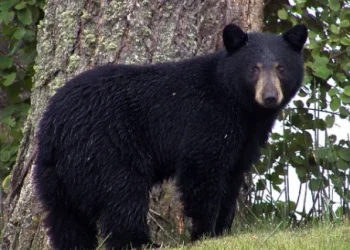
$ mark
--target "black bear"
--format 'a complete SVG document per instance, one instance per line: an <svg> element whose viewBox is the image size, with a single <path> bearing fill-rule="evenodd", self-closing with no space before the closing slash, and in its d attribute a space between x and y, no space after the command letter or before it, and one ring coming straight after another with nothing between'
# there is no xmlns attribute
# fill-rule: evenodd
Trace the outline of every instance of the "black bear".
<svg viewBox="0 0 350 250"><path fill-rule="evenodd" d="M204 235L215 236L230 228L235 214L235 202L242 180L242 176L259 157L259 149L266 141L279 112L297 92L302 83L303 75L302 49L307 38L307 28L301 24L290 28L281 35L254 32L246 33L234 24L228 24L223 31L224 50L186 60L150 65L108 65L97 67L79 75L60 88L50 100L39 126L37 135L38 143L38 154L33 174L37 195L47 213L45 223L52 246L58 250L81 249L94 249L97 243L98 230L106 241L106 249L127 249L151 243L146 217L148 211L149 193L153 185L167 178L175 178L184 207L184 214L192 219L191 239L195 240Z"/></svg>

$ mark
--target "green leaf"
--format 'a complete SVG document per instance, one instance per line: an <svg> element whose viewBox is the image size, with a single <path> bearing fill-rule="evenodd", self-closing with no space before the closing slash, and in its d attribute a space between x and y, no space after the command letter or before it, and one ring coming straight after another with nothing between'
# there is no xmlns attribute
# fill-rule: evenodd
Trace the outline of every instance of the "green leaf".
<svg viewBox="0 0 350 250"><path fill-rule="evenodd" d="M266 181L262 179L259 179L257 183L256 184L256 189L262 191L260 190L264 190L266 187Z"/></svg>
<svg viewBox="0 0 350 250"><path fill-rule="evenodd" d="M25 114L28 114L29 108L30 110L30 105L25 103L20 103L22 104L16 105L16 108L21 112Z"/></svg>
<svg viewBox="0 0 350 250"><path fill-rule="evenodd" d="M34 41L36 37L35 31L31 30L26 30L26 31L25 35L23 39L27 41Z"/></svg>
<svg viewBox="0 0 350 250"><path fill-rule="evenodd" d="M335 119L334 115L327 115L326 118L326 122L327 128L332 128L334 124L335 120Z"/></svg>
<svg viewBox="0 0 350 250"><path fill-rule="evenodd" d="M343 82L347 81L347 76L342 72L336 72L334 76L334 80L337 82Z"/></svg>
<svg viewBox="0 0 350 250"><path fill-rule="evenodd" d="M329 60L329 59L330 58L322 56L324 57L315 57L313 63L310 63L310 66L313 70L315 75L323 79L329 78L327 77L332 74L332 70L328 69L327 64L328 66Z"/></svg>
<svg viewBox="0 0 350 250"><path fill-rule="evenodd" d="M293 115L292 117L291 115L291 125L299 127L303 125L302 124L301 117L297 115Z"/></svg>
<svg viewBox="0 0 350 250"><path fill-rule="evenodd" d="M322 119L316 118L314 121L316 126L314 127L323 131L324 131L326 127L326 124L324 120Z"/></svg>
<svg viewBox="0 0 350 250"><path fill-rule="evenodd" d="M330 107L332 111L335 111L339 109L341 104L340 100L337 96L333 96L331 101L330 103Z"/></svg>
<svg viewBox="0 0 350 250"><path fill-rule="evenodd" d="M15 41L12 45L11 44L9 55L13 55L17 50L22 43L22 41L20 40Z"/></svg>
<svg viewBox="0 0 350 250"><path fill-rule="evenodd" d="M339 148L337 151L338 156L342 159L348 162L350 161L350 150L349 148L345 148L341 147L343 148Z"/></svg>
<svg viewBox="0 0 350 250"><path fill-rule="evenodd" d="M293 101L294 105L298 108L303 108L304 107L304 103L300 100L297 100Z"/></svg>
<svg viewBox="0 0 350 250"><path fill-rule="evenodd" d="M329 6L332 11L339 11L340 7L341 7L340 2L339 0L328 0Z"/></svg>
<svg viewBox="0 0 350 250"><path fill-rule="evenodd" d="M13 21L15 13L13 11L9 11L7 12L2 12L1 14L0 21L3 20L4 24L7 25L8 25Z"/></svg>
<svg viewBox="0 0 350 250"><path fill-rule="evenodd" d="M25 29L20 27L20 28L17 29L13 36L15 38L18 40L22 39L24 36L26 32L26 31Z"/></svg>
<svg viewBox="0 0 350 250"><path fill-rule="evenodd" d="M38 22L38 21L40 17L40 9L35 7L32 7L31 10L33 23L34 21L35 23Z"/></svg>
<svg viewBox="0 0 350 250"><path fill-rule="evenodd" d="M11 116L14 111L15 113L16 107L15 105L10 105L6 107L5 107L0 114L0 120L1 120L8 116Z"/></svg>
<svg viewBox="0 0 350 250"><path fill-rule="evenodd" d="M301 97L305 97L309 94L303 89L300 89L299 93L297 94ZM305 83L311 82L307 79L306 78L306 77L304 77ZM310 76L308 74L305 76Z"/></svg>
<svg viewBox="0 0 350 250"><path fill-rule="evenodd" d="M283 183L283 179L279 177L279 175L275 172L269 175L264 175L267 177L265 178L269 180L273 183L272 184L278 185Z"/></svg>
<svg viewBox="0 0 350 250"><path fill-rule="evenodd" d="M6 69L12 67L13 63L13 59L11 57L5 56L0 56L0 69Z"/></svg>
<svg viewBox="0 0 350 250"><path fill-rule="evenodd" d="M20 22L25 25L30 25L32 22L32 15L30 9L26 8L26 9L21 10L17 12L17 16Z"/></svg>
<svg viewBox="0 0 350 250"><path fill-rule="evenodd" d="M3 83L2 82L3 86L10 86L14 81L16 77L16 72L9 74L3 77L5 78L5 79Z"/></svg>
<svg viewBox="0 0 350 250"><path fill-rule="evenodd" d="M22 2L18 3L15 7L15 9L20 10L24 9L25 7L26 9L26 2Z"/></svg>
<svg viewBox="0 0 350 250"><path fill-rule="evenodd" d="M322 185L322 180L318 179L311 179L309 183L309 189L312 191L319 191L317 190L321 189Z"/></svg>
<svg viewBox="0 0 350 250"><path fill-rule="evenodd" d="M36 0L27 0L27 4L32 5L34 5L36 2Z"/></svg>
<svg viewBox="0 0 350 250"><path fill-rule="evenodd" d="M349 104L350 102L350 96L346 95L345 95L343 92L340 96L341 101L345 104Z"/></svg>
<svg viewBox="0 0 350 250"><path fill-rule="evenodd" d="M317 33L315 33L315 32L310 30L308 34L308 37L311 39L313 39L317 37Z"/></svg>
<svg viewBox="0 0 350 250"><path fill-rule="evenodd" d="M332 74L332 70L331 70L326 67L322 67L324 68L320 68L314 72L314 75L321 78L325 80L326 79Z"/></svg>
<svg viewBox="0 0 350 250"><path fill-rule="evenodd" d="M0 3L0 10L1 12L5 12L9 11L11 7L15 5L19 0L2 0L1 2L0 0L1 5Z"/></svg>
<svg viewBox="0 0 350 250"><path fill-rule="evenodd" d="M22 135L21 131L19 131L14 129L9 132L11 133L9 133L12 138L16 141L20 141L22 137ZM18 151L18 147L17 146L17 150L16 152Z"/></svg>
<svg viewBox="0 0 350 250"><path fill-rule="evenodd" d="M348 27L350 24L349 20L344 20L340 22L339 26L342 28Z"/></svg>
<svg viewBox="0 0 350 250"><path fill-rule="evenodd" d="M335 88L333 88L329 90L328 93L330 96L334 96L334 95L338 94L338 90Z"/></svg>
<svg viewBox="0 0 350 250"><path fill-rule="evenodd" d="M338 16L342 19L340 20L350 20L350 9L348 8L341 8L340 11L340 16Z"/></svg>
<svg viewBox="0 0 350 250"><path fill-rule="evenodd" d="M13 37L12 36L16 30L16 28L10 25L9 26L3 25L2 28L2 35L7 38Z"/></svg>
<svg viewBox="0 0 350 250"><path fill-rule="evenodd" d="M304 163L304 159L300 156L294 156L296 155L292 156L291 160L293 161L291 162L294 162L299 165L302 165Z"/></svg>
<svg viewBox="0 0 350 250"><path fill-rule="evenodd" d="M9 175L3 180L2 185L2 187L6 194L9 190L10 188L10 175Z"/></svg>
<svg viewBox="0 0 350 250"><path fill-rule="evenodd" d="M37 2L38 6L42 9L44 9L46 2L45 0L37 0Z"/></svg>
<svg viewBox="0 0 350 250"><path fill-rule="evenodd" d="M331 23L330 30L335 34L339 34L339 29L336 25L332 24Z"/></svg>
<svg viewBox="0 0 350 250"><path fill-rule="evenodd" d="M279 10L278 10L277 14L280 19L285 20L288 18L288 14L286 10L285 9L281 9Z"/></svg>
<svg viewBox="0 0 350 250"><path fill-rule="evenodd" d="M5 124L11 127L14 127L16 124L14 120L11 116L8 116L3 119L1 119L1 123Z"/></svg>
<svg viewBox="0 0 350 250"><path fill-rule="evenodd" d="M350 86L346 86L344 89L344 94L348 96L350 96Z"/></svg>
<svg viewBox="0 0 350 250"><path fill-rule="evenodd" d="M0 154L0 159L2 162L6 162L10 159L11 155L10 155L9 151L2 151Z"/></svg>
<svg viewBox="0 0 350 250"><path fill-rule="evenodd" d="M280 187L274 184L272 184L273 189L280 193L282 192L280 191L282 191Z"/></svg>
<svg viewBox="0 0 350 250"><path fill-rule="evenodd" d="M4 75L5 81L1 84L4 85L6 87L11 85L16 78L16 72L12 72L14 73L9 74L5 76Z"/></svg>
<svg viewBox="0 0 350 250"><path fill-rule="evenodd" d="M306 177L307 172L305 168L303 167L298 167L295 169L297 174L300 180L301 179L302 179Z"/></svg>
<svg viewBox="0 0 350 250"><path fill-rule="evenodd" d="M316 50L316 48L319 48L319 44L317 40L312 38L309 39L309 44L307 45L309 49L312 49L312 53L313 55L311 56L314 56L314 54L318 54L316 55L319 56L319 50Z"/></svg>
<svg viewBox="0 0 350 250"><path fill-rule="evenodd" d="M344 170L345 170L349 169L350 165L350 164L340 159L339 159L337 163L338 168Z"/></svg>
<svg viewBox="0 0 350 250"><path fill-rule="evenodd" d="M347 46L350 45L350 39L346 37L342 37L344 38L341 38L340 43Z"/></svg>
<svg viewBox="0 0 350 250"><path fill-rule="evenodd" d="M343 106L342 105L339 109L340 116L339 114L340 118L344 119L348 117L349 113L347 109Z"/></svg>

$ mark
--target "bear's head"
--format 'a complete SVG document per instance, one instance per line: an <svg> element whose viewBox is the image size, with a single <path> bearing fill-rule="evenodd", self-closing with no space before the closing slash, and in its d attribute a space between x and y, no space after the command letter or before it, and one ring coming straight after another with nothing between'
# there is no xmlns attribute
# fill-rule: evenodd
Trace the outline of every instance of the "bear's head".
<svg viewBox="0 0 350 250"><path fill-rule="evenodd" d="M278 109L286 105L297 92L302 84L303 76L303 66L302 49L306 41L308 34L307 29L303 24L297 25L286 31L281 35L275 35L267 33L246 33L237 26L233 24L228 24L223 31L223 41L226 49L220 68L226 91L232 91L237 92L242 101L247 103L253 103L259 107L266 109Z"/></svg>

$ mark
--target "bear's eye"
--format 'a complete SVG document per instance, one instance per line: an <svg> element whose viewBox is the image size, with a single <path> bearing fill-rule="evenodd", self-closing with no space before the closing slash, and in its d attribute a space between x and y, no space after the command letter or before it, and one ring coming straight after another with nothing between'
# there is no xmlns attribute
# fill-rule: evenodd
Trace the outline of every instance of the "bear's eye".
<svg viewBox="0 0 350 250"><path fill-rule="evenodd" d="M277 70L280 74L281 73L284 71L284 67L280 65L277 66Z"/></svg>
<svg viewBox="0 0 350 250"><path fill-rule="evenodd" d="M255 74L259 73L260 72L260 68L258 66L254 66L251 68L251 72Z"/></svg>

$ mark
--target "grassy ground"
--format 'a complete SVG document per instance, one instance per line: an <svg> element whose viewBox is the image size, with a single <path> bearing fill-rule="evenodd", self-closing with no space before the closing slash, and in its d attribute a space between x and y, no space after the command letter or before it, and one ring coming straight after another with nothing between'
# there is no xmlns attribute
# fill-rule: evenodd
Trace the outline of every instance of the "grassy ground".
<svg viewBox="0 0 350 250"><path fill-rule="evenodd" d="M268 249L285 250L283 249L300 250L350 250L350 224L345 225L339 225L317 226L307 229L294 229L296 230L288 229L284 230L280 229L272 230L265 230L256 232L242 233L213 240L205 240L193 245L188 245L177 248L173 248L172 250L188 249L195 250L219 250L223 249L236 250L249 250L253 249L262 250Z"/></svg>

